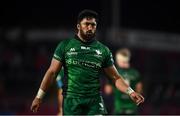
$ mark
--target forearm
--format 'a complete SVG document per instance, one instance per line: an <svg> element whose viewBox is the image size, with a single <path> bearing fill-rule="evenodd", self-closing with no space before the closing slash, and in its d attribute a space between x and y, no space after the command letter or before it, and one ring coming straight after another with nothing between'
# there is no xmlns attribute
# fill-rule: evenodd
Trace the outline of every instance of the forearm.
<svg viewBox="0 0 180 116"><path fill-rule="evenodd" d="M109 77L114 81L116 88L122 92L130 95L133 91L134 93L134 90L133 90L127 85L122 77L117 71L117 70L114 65L112 66L104 69L104 70Z"/></svg>
<svg viewBox="0 0 180 116"><path fill-rule="evenodd" d="M42 96L44 96L46 91L48 90L50 86L53 82L55 79L57 73L61 70L62 64L61 62L55 59L52 59L51 64L49 68L45 74L43 79L41 83L41 85L38 92L36 97L40 99L44 97Z"/></svg>
<svg viewBox="0 0 180 116"><path fill-rule="evenodd" d="M40 86L40 87L45 93L49 88L50 86L53 82L56 76L56 73L48 69L44 76Z"/></svg>
<svg viewBox="0 0 180 116"><path fill-rule="evenodd" d="M129 87L125 82L122 77L118 77L120 78L116 79L115 84L116 88L121 91L121 92L126 93L127 88Z"/></svg>
<svg viewBox="0 0 180 116"><path fill-rule="evenodd" d="M124 80L120 75L117 80L116 78L115 84L116 88L122 92L130 95L133 91L134 92L134 90L132 90L132 88L128 85L127 85Z"/></svg>
<svg viewBox="0 0 180 116"><path fill-rule="evenodd" d="M36 97L40 99L42 99L49 88L53 82L55 78L56 74L56 73L52 71L49 69L48 69L44 76L39 89Z"/></svg>

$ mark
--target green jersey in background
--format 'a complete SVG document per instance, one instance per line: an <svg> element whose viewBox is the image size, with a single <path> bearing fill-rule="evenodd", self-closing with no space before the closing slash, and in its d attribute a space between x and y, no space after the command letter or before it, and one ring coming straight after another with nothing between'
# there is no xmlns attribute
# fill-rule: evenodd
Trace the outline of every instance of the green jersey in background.
<svg viewBox="0 0 180 116"><path fill-rule="evenodd" d="M114 100L115 114L135 114L137 109L137 106L136 105L131 99L128 95L121 92L114 87L114 93L115 97ZM137 83L141 81L140 75L138 71L132 68L125 69L117 68L117 69L119 73L120 74L121 74L127 84L131 86L131 88L135 90L135 87Z"/></svg>
<svg viewBox="0 0 180 116"><path fill-rule="evenodd" d="M63 83L62 81L64 76L64 69L62 68L60 72L58 74L56 80L58 89L62 89Z"/></svg>

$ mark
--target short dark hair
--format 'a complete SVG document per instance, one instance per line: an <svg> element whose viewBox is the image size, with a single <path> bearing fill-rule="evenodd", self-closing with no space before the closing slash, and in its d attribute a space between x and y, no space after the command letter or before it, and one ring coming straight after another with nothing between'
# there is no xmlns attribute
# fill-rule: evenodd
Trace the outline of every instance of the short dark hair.
<svg viewBox="0 0 180 116"><path fill-rule="evenodd" d="M78 16L77 21L77 23L80 23L83 18L95 18L95 19L98 24L98 13L94 11L88 9L84 9L86 10L81 11Z"/></svg>

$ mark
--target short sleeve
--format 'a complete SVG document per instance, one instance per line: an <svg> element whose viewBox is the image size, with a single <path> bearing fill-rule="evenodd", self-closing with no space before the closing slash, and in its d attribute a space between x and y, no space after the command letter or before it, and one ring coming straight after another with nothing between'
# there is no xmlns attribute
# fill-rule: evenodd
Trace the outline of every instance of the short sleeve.
<svg viewBox="0 0 180 116"><path fill-rule="evenodd" d="M63 61L64 57L65 45L65 43L63 41L59 43L55 50L53 57L54 58L59 61Z"/></svg>
<svg viewBox="0 0 180 116"><path fill-rule="evenodd" d="M103 68L105 68L113 65L114 63L113 57L111 51L108 49L107 48L106 54L107 54L104 61L103 66Z"/></svg>

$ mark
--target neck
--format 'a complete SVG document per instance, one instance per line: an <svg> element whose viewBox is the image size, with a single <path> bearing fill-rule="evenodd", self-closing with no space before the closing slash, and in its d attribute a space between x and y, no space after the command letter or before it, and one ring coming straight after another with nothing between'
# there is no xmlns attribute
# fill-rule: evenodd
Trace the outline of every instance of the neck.
<svg viewBox="0 0 180 116"><path fill-rule="evenodd" d="M77 35L80 39L81 41L86 42L88 42L86 40L82 38L82 37L79 32Z"/></svg>

